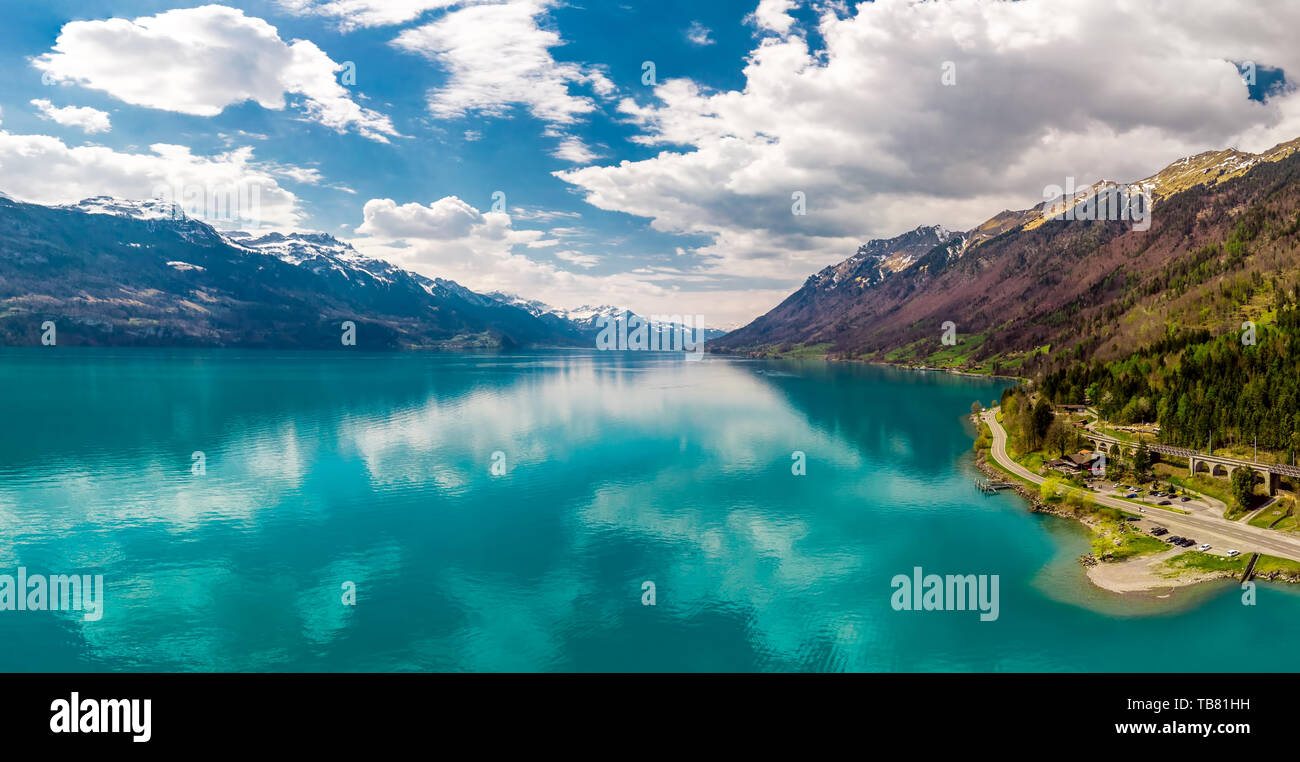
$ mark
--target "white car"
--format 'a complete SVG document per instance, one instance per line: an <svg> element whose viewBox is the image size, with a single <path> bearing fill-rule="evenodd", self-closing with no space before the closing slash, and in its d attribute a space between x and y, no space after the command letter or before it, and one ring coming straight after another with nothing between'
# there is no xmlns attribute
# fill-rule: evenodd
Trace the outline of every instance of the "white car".
<svg viewBox="0 0 1300 762"><path fill-rule="evenodd" d="M1198 546L1198 550L1202 552L1207 551L1212 547L1210 544L1206 543Z"/></svg>
<svg viewBox="0 0 1300 762"><path fill-rule="evenodd" d="M1240 555L1240 551L1234 549L1226 551L1226 555L1229 557L1234 557Z"/></svg>

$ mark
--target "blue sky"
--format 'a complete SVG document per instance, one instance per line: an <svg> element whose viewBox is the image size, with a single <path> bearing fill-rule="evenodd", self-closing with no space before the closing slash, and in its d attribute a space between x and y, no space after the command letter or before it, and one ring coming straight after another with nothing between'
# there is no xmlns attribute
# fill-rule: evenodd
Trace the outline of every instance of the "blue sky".
<svg viewBox="0 0 1300 762"><path fill-rule="evenodd" d="M1300 135L1300 110L1281 73L1300 65L1287 33L1298 11L1264 4L1137 9L1121 0L853 4L818 0L743 0L580 3L557 0L280 0L199 6L159 1L11 3L0 31L0 59L9 74L0 97L0 192L40 203L64 203L99 193L143 198L164 181L174 187L257 184L262 202L255 218L213 223L329 231L373 255L483 291L502 290L564 306L614 303L644 312L702 314L715 326L739 325L772 307L817 269L852 255L859 243L929 223L969 228L1004 208L1028 208L1051 182L1136 179L1185 154L1232 145L1255 151ZM1126 78L1106 78L1077 62L1097 57L1127 62ZM1240 61L1258 61L1271 97L1240 81ZM791 214L795 192L806 194L807 215ZM955 65L955 84L939 80L946 62ZM654 82L643 82L645 61L654 63Z"/></svg>

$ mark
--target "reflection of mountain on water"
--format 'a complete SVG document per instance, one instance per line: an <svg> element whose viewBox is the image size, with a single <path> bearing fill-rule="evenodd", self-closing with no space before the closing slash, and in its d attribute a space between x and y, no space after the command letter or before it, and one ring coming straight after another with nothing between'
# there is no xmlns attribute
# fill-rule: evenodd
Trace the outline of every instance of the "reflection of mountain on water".
<svg viewBox="0 0 1300 762"><path fill-rule="evenodd" d="M415 353L285 352L214 350L87 349L59 350L36 348L0 351L0 399L14 401L8 424L24 436L0 438L0 464L21 469L36 456L65 458L89 468L108 442L104 432L112 432L111 448L120 451L160 450L188 457L192 450L219 450L223 441L258 430L273 430L287 421L299 426L326 425L344 418L391 414L435 398L450 402L475 389L499 389L523 380L557 372L561 367L526 363L517 372L447 373L449 356ZM476 364L493 355L458 355L452 363Z"/></svg>
<svg viewBox="0 0 1300 762"><path fill-rule="evenodd" d="M765 360L745 363L758 378L780 393L822 431L860 447L868 460L883 458L899 462L908 472L931 471L958 458L967 450L958 434L974 400L990 405L1010 383L1002 379L986 379L939 372L924 372L860 363L829 363L819 360ZM934 437L925 436L926 432L936 432Z"/></svg>

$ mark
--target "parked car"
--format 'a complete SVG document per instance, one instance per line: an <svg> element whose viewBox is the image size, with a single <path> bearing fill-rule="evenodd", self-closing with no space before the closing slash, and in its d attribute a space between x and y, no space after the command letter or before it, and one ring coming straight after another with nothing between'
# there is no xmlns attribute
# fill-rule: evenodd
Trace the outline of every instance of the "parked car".
<svg viewBox="0 0 1300 762"><path fill-rule="evenodd" d="M1129 499L1134 499L1138 497L1138 494L1135 492L1131 492L1125 495L1125 497Z"/></svg>
<svg viewBox="0 0 1300 762"><path fill-rule="evenodd" d="M1212 546L1208 543L1204 543L1197 547L1199 551L1204 552L1210 550Z"/></svg>
<svg viewBox="0 0 1300 762"><path fill-rule="evenodd" d="M1180 499L1182 503L1183 502L1187 502L1191 500L1191 499L1192 498L1185 496Z"/></svg>
<svg viewBox="0 0 1300 762"><path fill-rule="evenodd" d="M1167 506L1172 505L1171 501L1167 500L1163 500L1158 503L1158 505L1163 506Z"/></svg>
<svg viewBox="0 0 1300 762"><path fill-rule="evenodd" d="M1239 550L1231 549L1226 552L1227 557L1235 557L1241 554Z"/></svg>

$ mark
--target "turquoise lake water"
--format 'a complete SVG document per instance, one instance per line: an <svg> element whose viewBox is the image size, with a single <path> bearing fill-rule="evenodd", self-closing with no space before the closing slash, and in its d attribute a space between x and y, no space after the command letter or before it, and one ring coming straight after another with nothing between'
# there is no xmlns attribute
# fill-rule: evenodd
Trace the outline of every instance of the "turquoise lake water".
<svg viewBox="0 0 1300 762"><path fill-rule="evenodd" d="M259 671L842 671L1296 671L1300 656L1283 644L1300 619L1300 592L1261 584L1256 606L1245 606L1231 581L1180 592L1171 600L1121 598L1090 587L1078 562L1087 538L1073 522L1030 514L1016 495L984 496L973 487L971 401L997 399L1004 382L858 365L592 352L503 355L386 354L35 348L0 350L0 574L104 574L103 618L86 622L79 611L0 611L0 671ZM927 573L999 575L999 617L985 623L972 611L894 611L890 580L919 566ZM806 455L806 476L791 473L795 450ZM655 583L655 606L642 605L646 581ZM356 585L355 606L342 602L346 583ZM205 473L193 474L194 452L202 452Z"/></svg>

